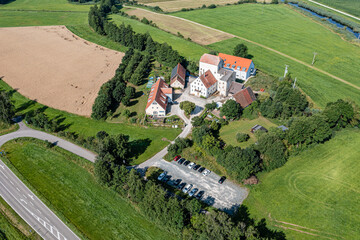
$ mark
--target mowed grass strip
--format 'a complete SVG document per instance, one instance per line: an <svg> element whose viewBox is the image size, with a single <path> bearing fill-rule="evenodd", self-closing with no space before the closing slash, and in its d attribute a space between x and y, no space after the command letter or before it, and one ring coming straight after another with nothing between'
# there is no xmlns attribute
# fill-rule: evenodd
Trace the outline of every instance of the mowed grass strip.
<svg viewBox="0 0 360 240"><path fill-rule="evenodd" d="M111 134L125 134L130 136L130 141L136 140L141 146L138 150L140 156L131 164L138 164L148 159L168 145L168 141L162 141L161 138L166 138L172 140L182 131L179 129L150 127L145 127L123 123L111 123L104 121L99 121L58 110L50 108L30 100L13 90L4 81L0 81L0 89L8 91L13 91L12 96L12 100L14 101L18 114L24 114L29 111L37 109L42 109L46 115L47 115L51 118L62 119L61 124L68 127L64 130L71 132L74 132L84 137L95 136L98 131L105 131ZM141 145L142 141L145 145Z"/></svg>
<svg viewBox="0 0 360 240"><path fill-rule="evenodd" d="M252 187L249 196L245 201L245 205L249 207L250 213L258 219L266 218L269 225L287 227L320 235L321 237L308 235L292 230L285 230L288 239L360 239L360 217L358 209L360 208L360 184L358 177L360 166L359 158L360 154L360 131L356 129L349 129L336 133L335 137L328 142L316 146L290 158L284 166L269 173L265 173L260 176L260 184ZM295 224L300 226L289 225Z"/></svg>
<svg viewBox="0 0 360 240"><path fill-rule="evenodd" d="M168 232L161 229L153 223L148 221L129 203L111 190L101 187L87 169L92 169L92 163L78 157L57 147L50 149L43 143L38 140L32 140L23 139L6 143L3 147L7 153L7 157L18 174L21 179L25 179L26 183L36 190L37 194L41 199L45 199L45 203L50 203L52 208L62 215L69 221L84 235L89 239L175 239L177 238Z"/></svg>
<svg viewBox="0 0 360 240"><path fill-rule="evenodd" d="M193 41L197 43L202 45L206 45L227 39L232 38L230 34L223 33L189 22L187 22L181 19L174 18L173 16L156 13L145 9L132 9L132 8L128 11L125 12L130 15L134 15L141 19L145 18L152 21L156 23L159 28L164 29L174 34L178 34L179 31L186 39L189 38Z"/></svg>
<svg viewBox="0 0 360 240"><path fill-rule="evenodd" d="M283 4L278 5L248 4L241 4L241 5L221 7L222 8L200 10L174 13L175 16L184 18L248 39L274 49L311 65L314 52L318 52L314 66L354 84L360 87L360 82L358 66L360 66L360 48L342 39L341 37L319 23L295 11L288 6ZM270 62L277 64L277 57L281 56L277 54ZM252 55L257 56L255 54L250 52ZM308 69L304 65L304 69Z"/></svg>
<svg viewBox="0 0 360 240"><path fill-rule="evenodd" d="M260 125L264 127L269 130L272 127L276 127L276 125L267 119L263 117L261 117L251 120L247 119L243 119L236 121L231 122L227 125L222 127L220 130L220 138L225 141L226 144L235 146L239 146L243 148L247 147L256 142L256 138L254 134L250 132L251 128L255 126L256 125ZM245 133L247 134L251 137L248 141L240 143L237 142L236 137L237 133Z"/></svg>
<svg viewBox="0 0 360 240"><path fill-rule="evenodd" d="M289 65L289 71L293 78L297 78L296 86L300 87L311 99L315 103L314 107L323 108L329 102L335 101L340 98L353 100L358 104L360 104L360 91L346 84L332 78L307 67L294 61L288 59L273 52L264 49L254 44L249 43L236 38L232 39L226 40L210 45L210 47L220 52L223 52L228 54L232 54L234 46L238 44L243 43L247 45L250 53L254 56L253 59L255 66L264 72L276 76L283 76L285 67L285 65ZM267 91L270 89L264 89Z"/></svg>
<svg viewBox="0 0 360 240"><path fill-rule="evenodd" d="M148 32L155 42L156 41L162 43L166 42L168 45L172 46L172 48L176 50L183 56L188 60L198 61L204 52L205 53L209 51L209 50L195 43L173 35L173 34L166 32L162 30L129 18L118 15L113 14L109 16L114 23L119 25L123 23L126 25L131 25L134 31L138 33L144 33Z"/></svg>

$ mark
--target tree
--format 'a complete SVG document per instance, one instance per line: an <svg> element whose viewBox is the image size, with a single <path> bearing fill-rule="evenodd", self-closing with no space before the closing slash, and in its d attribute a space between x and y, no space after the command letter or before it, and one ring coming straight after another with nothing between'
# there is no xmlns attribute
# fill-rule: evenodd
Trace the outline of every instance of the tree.
<svg viewBox="0 0 360 240"><path fill-rule="evenodd" d="M197 73L198 71L198 66L196 62L191 61L188 66L189 67L187 67L191 74L192 73Z"/></svg>
<svg viewBox="0 0 360 240"><path fill-rule="evenodd" d="M193 110L194 110L196 106L195 103L187 101L183 101L185 102L181 102L180 105L180 109L184 110L185 114L190 115Z"/></svg>
<svg viewBox="0 0 360 240"><path fill-rule="evenodd" d="M233 53L233 55L240 57L246 58L248 55L248 49L246 45L244 44L239 44L235 46Z"/></svg>
<svg viewBox="0 0 360 240"><path fill-rule="evenodd" d="M204 121L202 117L200 116L195 116L195 118L194 116L192 120L192 124L194 127L198 127L202 125L203 123L204 125Z"/></svg>
<svg viewBox="0 0 360 240"><path fill-rule="evenodd" d="M205 109L206 108L210 110L212 110L216 109L217 105L216 102L211 102L213 103L209 103L205 105Z"/></svg>
<svg viewBox="0 0 360 240"><path fill-rule="evenodd" d="M127 97L131 99L135 97L135 88L130 86L127 86L125 90L125 97Z"/></svg>
<svg viewBox="0 0 360 240"><path fill-rule="evenodd" d="M112 178L112 171L110 165L110 163L104 160L100 157L98 156L95 162L94 167L95 176L98 182L103 185L108 186L112 185L111 184Z"/></svg>
<svg viewBox="0 0 360 240"><path fill-rule="evenodd" d="M129 110L127 109L125 109L122 113L122 114L127 120L129 118L131 114Z"/></svg>
<svg viewBox="0 0 360 240"><path fill-rule="evenodd" d="M237 132L236 137L237 142L241 143L242 142L246 142L250 137L248 134L244 133L238 133Z"/></svg>
<svg viewBox="0 0 360 240"><path fill-rule="evenodd" d="M12 102L11 101L10 96L7 92L1 91L0 92L0 122L7 123L5 124L10 124L12 120L12 119L15 115L15 108Z"/></svg>
<svg viewBox="0 0 360 240"><path fill-rule="evenodd" d="M241 108L240 104L239 104L234 100L231 99L227 101L223 105L220 111L220 115L223 116L224 116L228 119L236 119L240 117L241 113Z"/></svg>
<svg viewBox="0 0 360 240"><path fill-rule="evenodd" d="M323 113L327 118L327 122L328 122L331 128L339 129L348 126L353 119L355 115L354 109L351 103L345 101L341 99L340 99L335 102L331 102L327 104Z"/></svg>

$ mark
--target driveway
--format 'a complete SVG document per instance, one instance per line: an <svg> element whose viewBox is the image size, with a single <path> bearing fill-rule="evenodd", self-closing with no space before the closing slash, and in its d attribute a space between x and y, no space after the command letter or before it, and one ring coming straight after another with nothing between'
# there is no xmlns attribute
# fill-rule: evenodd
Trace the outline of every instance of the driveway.
<svg viewBox="0 0 360 240"><path fill-rule="evenodd" d="M162 159L161 160L154 162L154 166L158 167L168 172L172 179L180 179L188 184L193 184L193 188L198 188L200 192L201 190L206 191L202 199L207 204L222 210L231 214L234 213L247 196L248 192L247 188L238 186L227 180L222 184L217 183L220 178L221 177L212 172L208 176L204 176L200 173L191 169L183 165L179 165L176 161L168 162Z"/></svg>

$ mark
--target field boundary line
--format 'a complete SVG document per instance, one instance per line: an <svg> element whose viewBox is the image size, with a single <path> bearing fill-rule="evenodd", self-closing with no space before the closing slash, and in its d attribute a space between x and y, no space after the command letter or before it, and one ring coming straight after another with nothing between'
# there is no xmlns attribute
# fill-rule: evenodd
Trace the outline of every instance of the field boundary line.
<svg viewBox="0 0 360 240"><path fill-rule="evenodd" d="M274 226L289 230L291 230L302 233L314 236L316 236L329 239L334 240L336 239L330 237L324 236L322 236L318 234L308 232L293 228L284 226L278 225L275 224Z"/></svg>
<svg viewBox="0 0 360 240"><path fill-rule="evenodd" d="M301 64L312 69L330 77L341 82L350 86L360 91L360 87L341 78L331 74L325 71L315 67L300 60L290 56L272 48L268 47L264 45L245 38L214 28L195 22L190 20L175 16L167 14L165 15L170 16L172 16L171 17L189 22L203 27L217 31L221 33L228 34L235 38L237 38L241 40L246 41L263 48L276 53L291 60ZM163 14L150 11L145 9L140 9L146 11L153 13L154 14L163 15ZM139 9L141 8L134 7L131 7L127 5L123 5L128 8Z"/></svg>
<svg viewBox="0 0 360 240"><path fill-rule="evenodd" d="M313 0L308 0L308 1L321 6L337 12L347 16L355 19L360 21L360 18L354 16L350 14L337 9L326 5L315 1Z"/></svg>

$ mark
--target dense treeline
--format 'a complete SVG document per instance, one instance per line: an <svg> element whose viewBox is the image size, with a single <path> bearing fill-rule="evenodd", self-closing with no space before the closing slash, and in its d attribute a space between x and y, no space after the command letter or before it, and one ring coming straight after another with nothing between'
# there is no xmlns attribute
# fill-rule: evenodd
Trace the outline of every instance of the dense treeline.
<svg viewBox="0 0 360 240"><path fill-rule="evenodd" d="M135 33L130 25L126 26L124 23L118 26L113 23L114 22L109 22L107 18L107 14L115 10L115 2L108 0L102 1L99 7L96 5L90 8L89 14L88 18L89 24L97 33L108 36L112 40L121 44L127 47L133 48L140 51L144 51L154 56L157 61L166 66L173 67L179 62L185 64L185 60L179 53L166 43L159 43L154 41L149 34Z"/></svg>
<svg viewBox="0 0 360 240"><path fill-rule="evenodd" d="M350 20L348 20L336 14L330 12L321 8L309 5L300 1L290 0L287 2L298 4L299 6L312 11L318 14L319 15L326 17L331 18L337 22L341 23L341 24L346 26L350 28L355 32L356 32L360 33L360 24Z"/></svg>
<svg viewBox="0 0 360 240"><path fill-rule="evenodd" d="M156 181L156 176L149 176L147 180L143 178L133 169L130 171L120 162L109 161L108 152L103 154L98 157L95 163L95 175L99 183L114 190L123 197L129 199L132 203L136 205L140 212L149 219L171 232L180 236L184 239L285 239L284 233L274 232L264 228L263 222L255 223L244 211L240 211L232 218L223 212L212 210L206 214L201 212L204 206L200 201L194 198L182 198L167 191L160 185ZM116 146L117 152L119 149L125 149L126 145Z"/></svg>
<svg viewBox="0 0 360 240"><path fill-rule="evenodd" d="M15 108L10 98L10 94L7 92L0 90L0 122L7 124L10 124L12 121L12 119L15 115Z"/></svg>
<svg viewBox="0 0 360 240"><path fill-rule="evenodd" d="M117 69L114 77L110 80L102 85L96 98L92 108L92 118L99 120L104 118L116 110L120 103L122 103L126 106L130 105L130 100L135 97L135 88L127 85L127 81L135 85L140 85L147 76L149 68L151 64L151 57L148 55L143 56L140 52L135 51L130 48L125 54L122 60L122 62Z"/></svg>

